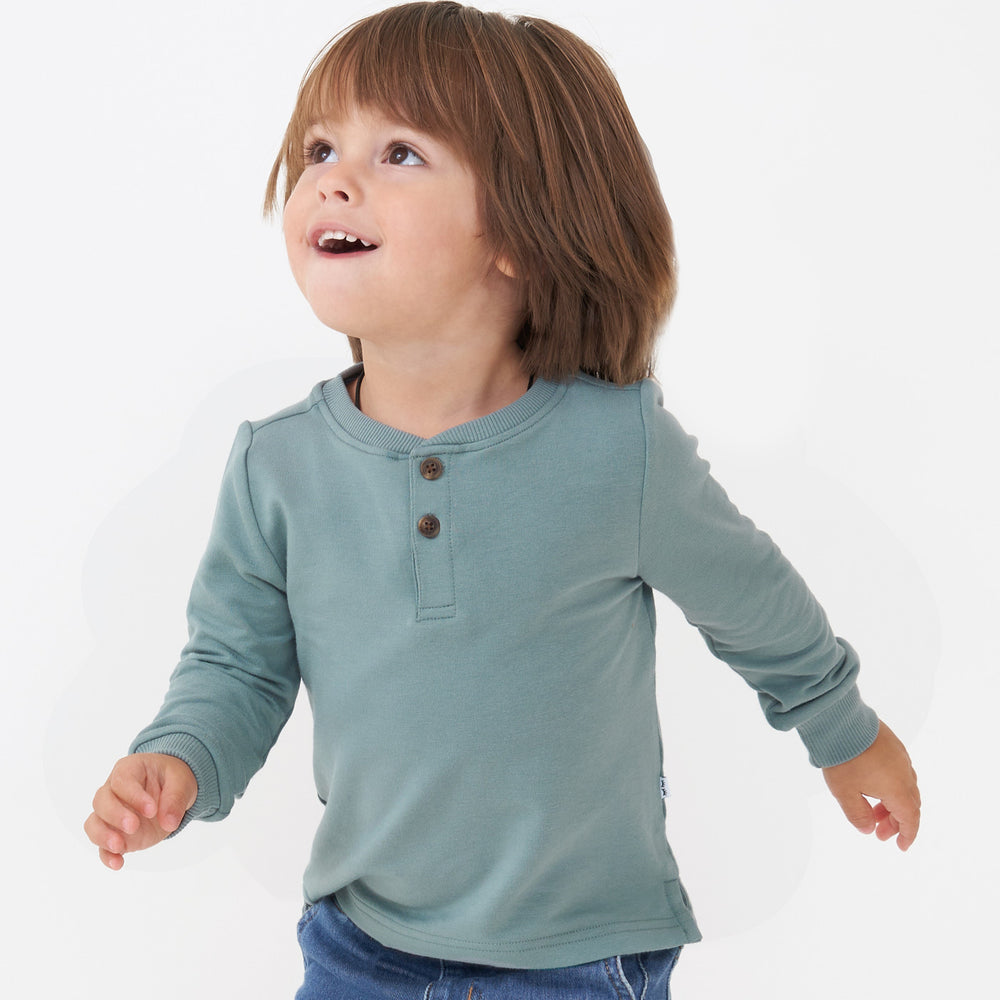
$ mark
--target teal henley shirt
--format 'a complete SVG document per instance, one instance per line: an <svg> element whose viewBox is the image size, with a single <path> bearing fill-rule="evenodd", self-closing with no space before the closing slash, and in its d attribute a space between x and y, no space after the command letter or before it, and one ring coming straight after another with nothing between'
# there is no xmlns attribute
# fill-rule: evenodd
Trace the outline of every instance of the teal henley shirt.
<svg viewBox="0 0 1000 1000"><path fill-rule="evenodd" d="M563 384L538 380L522 398L497 412L425 440L375 422L354 407L345 388L356 368L316 387L306 400L268 419L242 425L227 466L212 534L189 600L190 637L159 713L131 749L175 754L193 767L199 795L187 818L222 819L264 761L305 683L314 716L314 777L323 812L303 884L307 902L333 894L354 923L388 947L437 958L509 967L552 968L683 944L700 936L665 835L660 732L654 688L654 588L674 601L708 644L756 690L770 725L798 731L818 767L851 759L873 743L879 722L856 691L857 656L832 633L822 609L771 539L734 508L687 436L665 409L655 381L619 387L583 375Z"/></svg>

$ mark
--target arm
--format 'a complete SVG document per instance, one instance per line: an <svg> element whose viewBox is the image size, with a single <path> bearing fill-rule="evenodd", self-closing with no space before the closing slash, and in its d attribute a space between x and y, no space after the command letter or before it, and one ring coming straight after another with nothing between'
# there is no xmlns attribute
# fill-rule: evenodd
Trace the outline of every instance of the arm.
<svg viewBox="0 0 1000 1000"><path fill-rule="evenodd" d="M824 613L804 583L771 540L737 511L697 454L696 445L664 410L653 385L643 386L649 394L643 412L646 425L647 467L640 535L640 572L645 580L674 600L701 632L711 652L731 665L758 693L766 718L775 729L796 729L849 821L864 833L876 832L881 841L895 837L902 851L911 846L919 828L920 797L910 759L901 742L861 700L856 683L860 662L851 646L833 635ZM873 808L864 796L880 800Z"/></svg>
<svg viewBox="0 0 1000 1000"><path fill-rule="evenodd" d="M643 384L643 417L646 439L646 466L639 540L639 576L677 604L691 624L698 628L711 652L732 667L757 693L766 718L776 730L797 730L815 767L832 766L857 757L872 745L878 732L878 717L861 699L856 684L860 661L850 645L834 635L823 611L805 583L771 539L737 510L696 451L696 444L663 408L656 385Z"/></svg>
<svg viewBox="0 0 1000 1000"><path fill-rule="evenodd" d="M696 452L696 444L662 408L658 396L646 404L647 469L640 540L640 573L650 584L672 598L701 632L711 652L728 663L757 691L768 722L779 730L796 729L848 819L863 833L875 832L882 841L895 836L902 851L911 846L919 827L920 797L910 760L903 745L861 700L856 683L860 663L851 645L833 635L822 608L770 538L737 511ZM880 800L873 808L864 796Z"/></svg>
<svg viewBox="0 0 1000 1000"><path fill-rule="evenodd" d="M286 597L281 528L273 528L268 539L258 522L250 480L252 429L242 426L227 465L210 539L193 585L188 608L189 637L159 713L131 744L131 756L119 762L95 799L95 813L86 823L87 834L101 849L104 863L119 868L122 852L151 846L192 818L217 819L224 817L264 761L293 707L299 683L294 631Z"/></svg>

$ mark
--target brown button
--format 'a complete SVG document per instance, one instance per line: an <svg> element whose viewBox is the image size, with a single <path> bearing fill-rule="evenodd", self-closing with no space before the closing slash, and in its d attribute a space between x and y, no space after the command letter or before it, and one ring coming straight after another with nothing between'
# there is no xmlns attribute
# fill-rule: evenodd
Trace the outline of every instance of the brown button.
<svg viewBox="0 0 1000 1000"><path fill-rule="evenodd" d="M435 515L427 514L420 518L418 522L418 529L423 536L429 538L434 538L439 534L441 525L439 520Z"/></svg>
<svg viewBox="0 0 1000 1000"><path fill-rule="evenodd" d="M428 480L436 480L443 474L444 466L442 460L436 457L431 457L423 460L420 466L421 475Z"/></svg>

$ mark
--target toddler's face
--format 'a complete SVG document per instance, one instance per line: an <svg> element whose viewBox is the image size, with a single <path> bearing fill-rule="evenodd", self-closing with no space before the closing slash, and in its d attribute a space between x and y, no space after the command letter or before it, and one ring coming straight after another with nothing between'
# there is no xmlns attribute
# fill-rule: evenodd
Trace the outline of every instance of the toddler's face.
<svg viewBox="0 0 1000 1000"><path fill-rule="evenodd" d="M504 285L482 236L475 178L463 160L444 143L373 111L355 109L348 115L317 123L305 134L305 168L286 204L283 225L288 255L295 279L317 316L327 325L363 341L402 337L411 341L467 334Z"/></svg>

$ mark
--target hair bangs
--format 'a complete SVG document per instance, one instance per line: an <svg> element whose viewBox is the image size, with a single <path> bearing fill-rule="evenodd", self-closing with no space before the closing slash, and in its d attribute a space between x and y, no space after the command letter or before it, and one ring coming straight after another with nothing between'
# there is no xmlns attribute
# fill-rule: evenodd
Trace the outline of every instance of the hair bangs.
<svg viewBox="0 0 1000 1000"><path fill-rule="evenodd" d="M281 201L286 201L303 170L303 150L306 133L316 123L345 116L354 109L373 110L445 142L466 159L473 159L472 139L482 134L478 96L483 83L470 58L470 36L476 33L475 21L483 19L480 11L447 4L412 4L390 10L396 17L373 17L359 21L334 38L316 57L304 76L280 152L272 170L265 199L265 212L278 210L280 175L285 173Z"/></svg>

